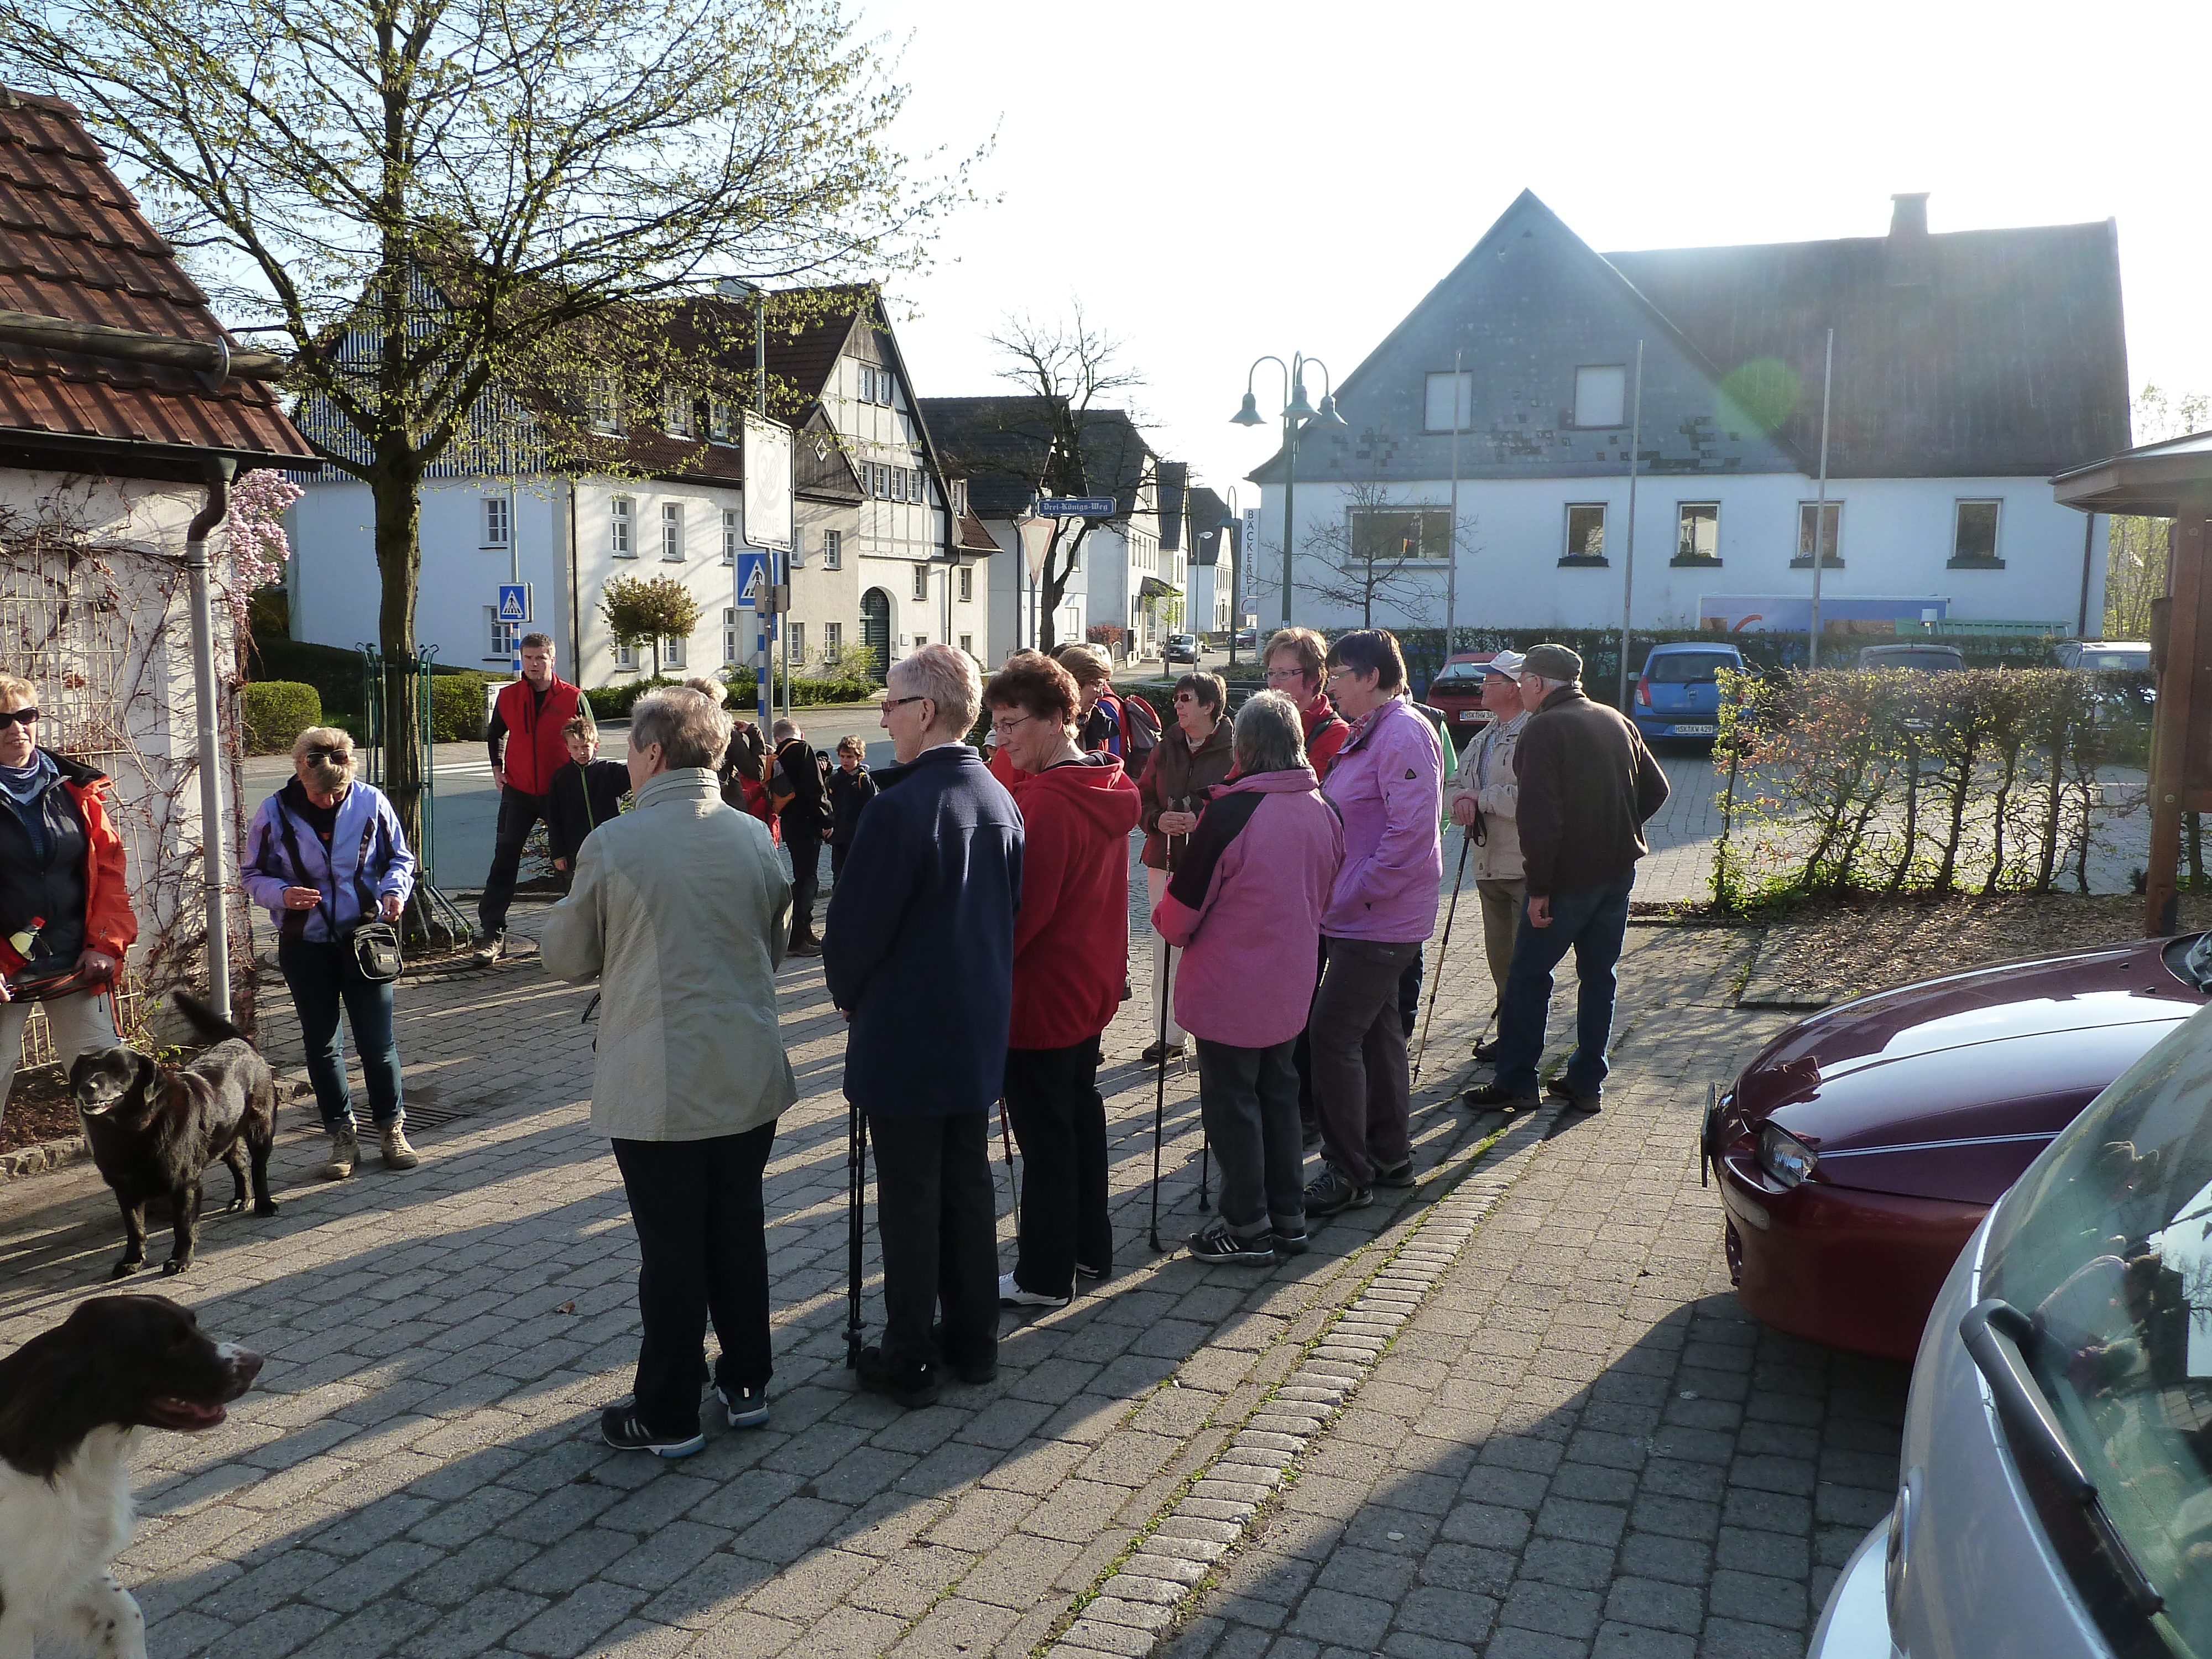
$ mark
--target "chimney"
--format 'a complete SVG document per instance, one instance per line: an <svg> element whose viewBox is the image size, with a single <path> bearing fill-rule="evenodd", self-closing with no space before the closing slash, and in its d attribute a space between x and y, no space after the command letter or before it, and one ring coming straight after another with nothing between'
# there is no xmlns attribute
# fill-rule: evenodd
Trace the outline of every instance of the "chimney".
<svg viewBox="0 0 2212 1659"><path fill-rule="evenodd" d="M1893 286L1923 286L1931 279L1931 266L1927 212L1928 191L1893 194L1893 219L1887 239L1886 259L1887 285Z"/></svg>

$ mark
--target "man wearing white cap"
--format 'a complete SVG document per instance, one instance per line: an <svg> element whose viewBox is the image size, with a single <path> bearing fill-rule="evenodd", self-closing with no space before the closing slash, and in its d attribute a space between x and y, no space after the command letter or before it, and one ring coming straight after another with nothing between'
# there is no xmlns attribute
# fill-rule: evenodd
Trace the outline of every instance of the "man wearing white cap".
<svg viewBox="0 0 2212 1659"><path fill-rule="evenodd" d="M1492 718L1470 746L1446 795L1449 817L1467 832L1480 908L1487 963L1498 996L1502 1000L1526 892L1517 820L1518 789L1514 755L1528 718L1517 684L1523 660L1522 653L1504 649L1484 665L1480 701ZM1477 1042L1474 1056L1481 1062L1495 1059L1498 1042L1493 1038Z"/></svg>

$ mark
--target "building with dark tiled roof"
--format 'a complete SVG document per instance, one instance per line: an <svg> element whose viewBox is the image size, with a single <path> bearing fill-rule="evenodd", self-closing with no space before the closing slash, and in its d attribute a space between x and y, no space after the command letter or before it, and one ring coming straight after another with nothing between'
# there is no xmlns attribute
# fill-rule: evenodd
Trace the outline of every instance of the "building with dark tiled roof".
<svg viewBox="0 0 2212 1659"><path fill-rule="evenodd" d="M2102 616L2103 528L2053 503L2050 476L2128 447L2129 405L2116 227L2105 223L1932 234L1924 195L1897 196L1887 236L1785 244L1600 254L1526 191L1334 392L1344 427L1308 429L1297 456L1294 610L1300 622L1344 623L1357 611L1316 596L1346 585L1326 564L1395 564L1391 623L1443 623L1456 474L1458 624L1617 626L1632 546L1637 626L1808 627L1814 538L1823 540L1823 620L1870 632L1944 623L2095 630ZM1285 459L1280 451L1250 476L1263 487L1263 529L1245 574L1246 609L1271 624L1280 613ZM1825 352L1832 329L1835 360L1824 422ZM1632 448L1636 458L1634 525L1629 523Z"/></svg>

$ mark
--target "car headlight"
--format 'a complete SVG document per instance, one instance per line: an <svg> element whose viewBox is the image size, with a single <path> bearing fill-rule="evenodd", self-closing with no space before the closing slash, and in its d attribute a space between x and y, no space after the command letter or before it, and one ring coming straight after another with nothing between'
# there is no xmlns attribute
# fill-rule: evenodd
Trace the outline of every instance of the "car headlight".
<svg viewBox="0 0 2212 1659"><path fill-rule="evenodd" d="M1770 1122L1762 1127L1758 1144L1758 1160L1762 1171L1784 1189L1792 1188L1813 1175L1818 1155L1808 1145L1778 1125Z"/></svg>

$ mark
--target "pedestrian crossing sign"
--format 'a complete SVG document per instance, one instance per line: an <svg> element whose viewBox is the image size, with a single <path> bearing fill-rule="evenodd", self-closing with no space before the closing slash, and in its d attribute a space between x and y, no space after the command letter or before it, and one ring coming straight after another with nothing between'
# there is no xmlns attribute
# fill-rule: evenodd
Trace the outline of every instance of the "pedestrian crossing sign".
<svg viewBox="0 0 2212 1659"><path fill-rule="evenodd" d="M497 619L501 623L526 623L532 620L529 585L525 583L499 584L498 594Z"/></svg>

